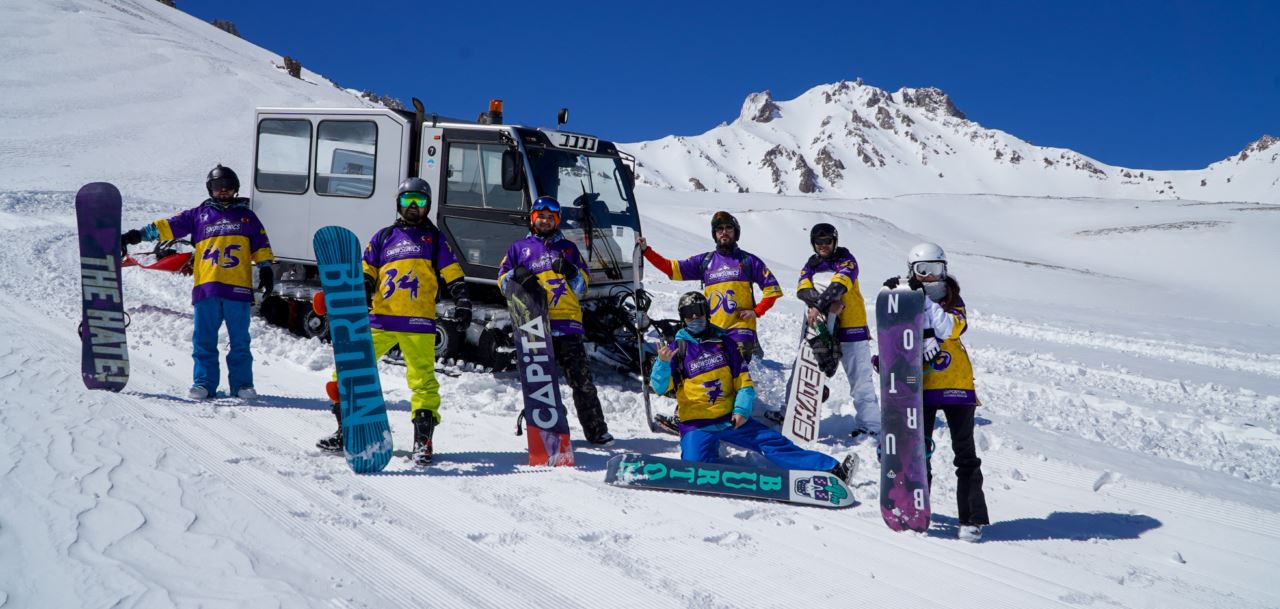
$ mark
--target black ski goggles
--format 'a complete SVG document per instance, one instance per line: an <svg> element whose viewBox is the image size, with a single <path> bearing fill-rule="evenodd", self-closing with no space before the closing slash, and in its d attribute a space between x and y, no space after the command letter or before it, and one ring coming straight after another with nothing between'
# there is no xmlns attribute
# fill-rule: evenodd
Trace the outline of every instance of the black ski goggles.
<svg viewBox="0 0 1280 609"><path fill-rule="evenodd" d="M239 184L237 179L220 177L209 180L208 187L210 191L228 190L233 192L238 191Z"/></svg>

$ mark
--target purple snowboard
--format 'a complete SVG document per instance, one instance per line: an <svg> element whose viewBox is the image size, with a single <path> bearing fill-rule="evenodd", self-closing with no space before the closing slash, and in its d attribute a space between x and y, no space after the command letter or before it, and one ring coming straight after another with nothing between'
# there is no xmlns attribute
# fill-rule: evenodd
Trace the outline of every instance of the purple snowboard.
<svg viewBox="0 0 1280 609"><path fill-rule="evenodd" d="M75 202L79 237L83 307L80 328L82 343L82 375L85 386L90 389L120 391L128 381L129 367L125 329L127 324L123 307L120 264L121 195L113 184L99 182L85 185L78 191Z"/></svg>
<svg viewBox="0 0 1280 609"><path fill-rule="evenodd" d="M924 294L904 287L892 290L884 289L878 294L876 311L882 417L880 438L881 456L881 479L880 502L883 520L894 531L908 530L927 531L930 522L929 493L922 407L923 366L921 344L924 321Z"/></svg>

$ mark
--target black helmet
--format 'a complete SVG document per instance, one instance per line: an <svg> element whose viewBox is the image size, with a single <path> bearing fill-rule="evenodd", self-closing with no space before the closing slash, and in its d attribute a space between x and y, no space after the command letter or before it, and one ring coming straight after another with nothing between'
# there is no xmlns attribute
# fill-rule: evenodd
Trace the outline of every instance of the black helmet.
<svg viewBox="0 0 1280 609"><path fill-rule="evenodd" d="M711 223L711 230L713 241L715 238L715 232L717 227L728 225L733 227L734 231L733 242L736 244L739 240L741 235L741 231L739 223L735 217L726 211L718 211L712 216Z"/></svg>
<svg viewBox="0 0 1280 609"><path fill-rule="evenodd" d="M703 293L696 291L691 291L682 295L678 302L678 313L682 322L687 319L695 315L699 315L705 318L709 317L710 310L708 301L706 297Z"/></svg>
<svg viewBox="0 0 1280 609"><path fill-rule="evenodd" d="M816 253L816 248L815 241L820 238L827 237L833 239L833 249L838 246L838 231L834 226L828 223L818 223L811 228L810 237L810 242Z"/></svg>
<svg viewBox="0 0 1280 609"><path fill-rule="evenodd" d="M229 188L234 192L238 192L240 188L240 182L235 172L230 169L219 164L209 172L206 179L206 188L209 195L212 196L214 187Z"/></svg>
<svg viewBox="0 0 1280 609"><path fill-rule="evenodd" d="M429 210L431 206L431 189L429 184L424 180L418 177L411 177L402 181L399 185L396 200L397 210L401 209L400 197L410 193L416 193L425 196L426 202L423 210Z"/></svg>

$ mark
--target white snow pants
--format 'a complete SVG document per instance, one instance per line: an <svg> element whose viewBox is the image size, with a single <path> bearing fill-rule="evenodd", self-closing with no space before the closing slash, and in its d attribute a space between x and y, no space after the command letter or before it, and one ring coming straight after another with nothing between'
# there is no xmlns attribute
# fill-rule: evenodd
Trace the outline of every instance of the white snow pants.
<svg viewBox="0 0 1280 609"><path fill-rule="evenodd" d="M878 433L881 425L881 413L877 395L878 391L877 376L873 370L871 362L870 341L841 342L841 362L850 386L850 396L853 401L856 413L855 418L857 425Z"/></svg>

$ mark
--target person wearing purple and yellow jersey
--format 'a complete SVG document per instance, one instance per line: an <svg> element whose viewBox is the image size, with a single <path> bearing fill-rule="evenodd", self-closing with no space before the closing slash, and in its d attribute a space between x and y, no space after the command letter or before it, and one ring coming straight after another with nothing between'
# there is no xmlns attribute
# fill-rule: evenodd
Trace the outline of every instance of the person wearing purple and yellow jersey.
<svg viewBox="0 0 1280 609"><path fill-rule="evenodd" d="M726 211L717 211L711 219L711 234L716 247L712 250L683 260L672 260L663 257L648 245L646 238L638 235L636 241L643 251L644 257L657 269L675 281L702 281L704 294L710 302L711 310L710 322L728 333L742 351L743 359L749 361L758 350L756 319L764 315L782 295L778 282L762 260L737 246L742 233L737 219ZM756 303L753 284L762 288L762 299Z"/></svg>
<svg viewBox="0 0 1280 609"><path fill-rule="evenodd" d="M564 237L560 230L560 203L552 197L543 196L534 201L530 214L530 232L526 237L513 243L500 264L498 284L504 294L508 293L508 286L513 280L531 294L544 294L548 304L548 316L552 334L552 345L556 360L571 386L574 405L586 439L593 444L606 445L615 440L608 430L587 358L580 300L585 296L589 278L588 268L576 244Z"/></svg>
<svg viewBox="0 0 1280 609"><path fill-rule="evenodd" d="M470 324L472 307L461 267L442 233L428 218L431 202L431 189L426 181L416 177L404 180L398 189L396 206L399 217L395 223L375 233L363 254L364 281L370 305L370 324L375 360L398 344L406 365L406 379L411 392L411 418L414 428L414 446L411 456L417 465L424 466L432 462L434 429L441 422L439 384L435 375L436 299L443 286L454 302L454 321L464 329ZM337 452L344 450L336 375L326 386L339 425L337 432L320 440L316 445L323 450Z"/></svg>
<svg viewBox="0 0 1280 609"><path fill-rule="evenodd" d="M814 253L802 268L797 289L797 297L808 305L806 323L812 323L819 316L835 316L834 335L840 343L840 362L844 369L850 386L850 395L855 407L855 426L852 434L855 438L864 434L878 435L880 427L880 412L877 394L877 384L871 364L870 338L864 301L859 285L859 266L856 259L847 248L839 246L838 233L833 225L819 222L811 228L811 243ZM815 288L815 280L828 285L821 293Z"/></svg>
<svg viewBox="0 0 1280 609"><path fill-rule="evenodd" d="M230 350L226 357L230 395L246 399L255 399L249 329L250 310L253 300L254 266L264 295L273 290L274 278L271 266L274 259L265 229L249 205L249 199L236 196L240 185L237 175L231 169L218 165L207 175L206 186L209 197L200 205L170 218L155 221L142 228L128 231L121 236L122 253L130 245L157 240L170 241L190 236L193 247L193 286L194 323L193 342L194 380L188 395L193 399L204 399L215 395L221 378L218 359L217 341L220 328L225 323L230 341Z"/></svg>
<svg viewBox="0 0 1280 609"><path fill-rule="evenodd" d="M939 410L945 414L955 457L953 463L956 468L959 538L969 541L981 540L981 527L990 523L982 483L981 459L977 456L974 435L977 401L972 364L960 337L968 328L965 306L958 281L949 273L945 251L935 243L921 243L911 249L908 256L908 286L925 292L925 324L922 348L925 361L923 390L924 431L930 457L933 445L932 436ZM899 285L901 279L893 276L883 284L891 289Z"/></svg>
<svg viewBox="0 0 1280 609"><path fill-rule="evenodd" d="M658 359L654 363L649 381L654 392L660 395L673 393L677 402L682 460L713 463L719 459L719 442L727 442L735 446L760 453L777 466L788 469L830 471L846 483L850 482L854 460L851 455L842 462L826 454L801 448L777 431L766 426L751 417L755 392L746 361L732 335L708 321L711 314L709 301L700 291L683 294L678 303L678 314L684 325L671 344L657 344Z"/></svg>

